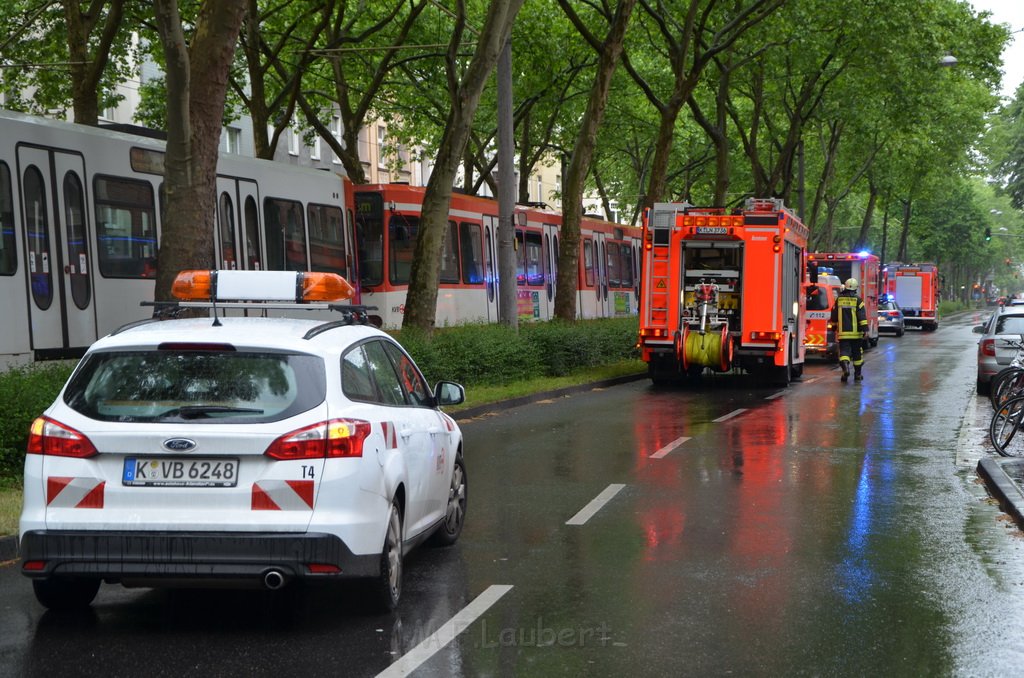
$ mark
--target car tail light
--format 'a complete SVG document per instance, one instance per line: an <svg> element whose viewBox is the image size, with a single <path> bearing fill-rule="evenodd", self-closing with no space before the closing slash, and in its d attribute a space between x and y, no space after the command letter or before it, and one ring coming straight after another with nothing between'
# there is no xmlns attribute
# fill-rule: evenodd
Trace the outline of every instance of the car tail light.
<svg viewBox="0 0 1024 678"><path fill-rule="evenodd" d="M889 311L888 314L891 317L895 318L899 316L899 312L897 311Z"/></svg>
<svg viewBox="0 0 1024 678"><path fill-rule="evenodd" d="M995 344L994 339L985 339L981 341L979 347L980 353L983 355L993 357L996 355L995 348Z"/></svg>
<svg viewBox="0 0 1024 678"><path fill-rule="evenodd" d="M97 454L97 450L86 436L47 417L38 417L32 422L28 443L27 453L44 455L83 458L91 457Z"/></svg>
<svg viewBox="0 0 1024 678"><path fill-rule="evenodd" d="M278 438L265 450L265 455L280 460L349 457L361 457L363 452L363 441L370 435L371 427L368 421L349 419L333 419L293 431Z"/></svg>

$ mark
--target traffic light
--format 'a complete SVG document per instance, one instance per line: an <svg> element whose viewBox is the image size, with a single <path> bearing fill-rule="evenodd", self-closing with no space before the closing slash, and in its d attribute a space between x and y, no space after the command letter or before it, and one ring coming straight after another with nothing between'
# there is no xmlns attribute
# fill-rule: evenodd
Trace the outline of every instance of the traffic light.
<svg viewBox="0 0 1024 678"><path fill-rule="evenodd" d="M986 241L990 241L991 237L991 229L988 227L985 228L984 236Z"/></svg>

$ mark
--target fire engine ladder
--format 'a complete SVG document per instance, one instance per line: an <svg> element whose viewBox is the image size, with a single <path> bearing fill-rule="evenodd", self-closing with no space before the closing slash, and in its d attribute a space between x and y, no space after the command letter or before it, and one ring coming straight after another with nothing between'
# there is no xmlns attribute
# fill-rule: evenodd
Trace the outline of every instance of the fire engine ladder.
<svg viewBox="0 0 1024 678"><path fill-rule="evenodd" d="M648 292L647 316L645 320L648 325L667 328L669 307L672 295L669 295L670 247L656 247L651 250L652 258L650 276L650 288ZM654 206L651 222L652 229L655 233L655 242L671 243L671 232L675 224L675 220L678 210L675 204L659 204Z"/></svg>

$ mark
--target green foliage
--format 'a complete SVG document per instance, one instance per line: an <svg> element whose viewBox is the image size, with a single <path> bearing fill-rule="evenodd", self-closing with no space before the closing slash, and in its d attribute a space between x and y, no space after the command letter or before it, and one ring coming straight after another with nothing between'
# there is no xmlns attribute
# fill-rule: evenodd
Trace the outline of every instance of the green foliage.
<svg viewBox="0 0 1024 678"><path fill-rule="evenodd" d="M4 414L0 420L0 477L20 477L22 470L30 423L53 402L74 367L74 362L38 363L30 366L14 368L0 374L0 411Z"/></svg>
<svg viewBox="0 0 1024 678"><path fill-rule="evenodd" d="M636 356L635 345L638 327L636 318L586 320L574 323L550 322L522 324L518 333L503 325L467 325L436 330L432 337L410 328L394 333L420 366L430 383L443 378L457 381L467 386L479 385L506 384L529 378L562 376L580 368L613 363Z"/></svg>

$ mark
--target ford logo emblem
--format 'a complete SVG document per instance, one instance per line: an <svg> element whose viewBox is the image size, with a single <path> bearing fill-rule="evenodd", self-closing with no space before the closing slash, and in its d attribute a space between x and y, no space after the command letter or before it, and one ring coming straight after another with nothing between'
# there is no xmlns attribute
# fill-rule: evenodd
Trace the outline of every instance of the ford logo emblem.
<svg viewBox="0 0 1024 678"><path fill-rule="evenodd" d="M197 445L193 440L182 438L173 438L164 441L163 444L164 448L171 451L182 452L193 450Z"/></svg>

